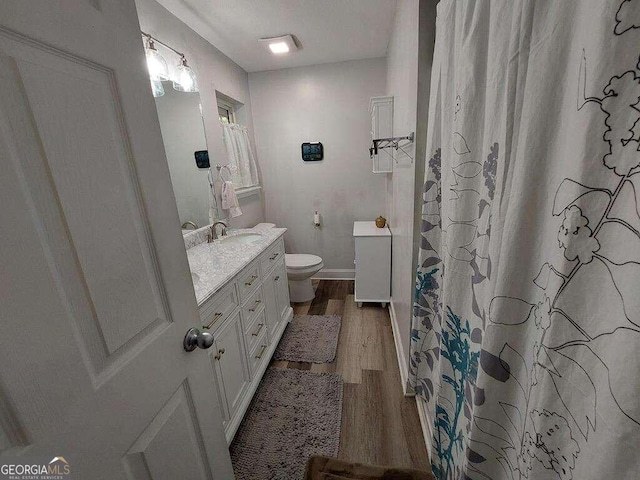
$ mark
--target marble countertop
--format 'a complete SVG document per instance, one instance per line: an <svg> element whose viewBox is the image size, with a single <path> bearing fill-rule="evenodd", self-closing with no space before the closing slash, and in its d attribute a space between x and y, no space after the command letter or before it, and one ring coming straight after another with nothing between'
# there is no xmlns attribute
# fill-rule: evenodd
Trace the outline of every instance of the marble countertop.
<svg viewBox="0 0 640 480"><path fill-rule="evenodd" d="M228 236L233 236L244 233L254 233L259 234L263 237L250 244L237 244L216 240L211 243L204 242L187 249L187 255L191 273L196 275L194 286L198 306L200 306L252 261L256 258L286 232L287 228L271 228L269 229L242 229L231 231Z"/></svg>

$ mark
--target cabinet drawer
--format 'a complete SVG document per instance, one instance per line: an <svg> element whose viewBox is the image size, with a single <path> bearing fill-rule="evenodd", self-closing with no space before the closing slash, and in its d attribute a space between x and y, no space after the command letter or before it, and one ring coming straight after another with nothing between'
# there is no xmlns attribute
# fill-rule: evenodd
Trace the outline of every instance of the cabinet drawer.
<svg viewBox="0 0 640 480"><path fill-rule="evenodd" d="M284 245L283 240L281 237L274 246L270 247L263 255L261 261L262 272L265 276L273 266L280 260L284 257Z"/></svg>
<svg viewBox="0 0 640 480"><path fill-rule="evenodd" d="M264 305L264 296L262 287L260 286L243 303L242 308L243 316L245 323L245 331L248 331L249 327L253 322L256 316Z"/></svg>
<svg viewBox="0 0 640 480"><path fill-rule="evenodd" d="M255 350L256 346L261 340L264 336L265 331L267 330L266 321L266 316L264 308L262 308L255 319L250 324L245 332L245 342L247 350L251 352ZM265 338L263 343L267 343L267 339Z"/></svg>
<svg viewBox="0 0 640 480"><path fill-rule="evenodd" d="M266 329L263 329L261 334L258 336L258 340L255 343L254 348L250 350L249 358L249 362L251 370L251 375L254 376L263 360L264 362L268 346L267 335Z"/></svg>
<svg viewBox="0 0 640 480"><path fill-rule="evenodd" d="M213 296L210 300L206 302L205 306L201 313L202 324L204 328L212 329L216 324L219 325L227 318L228 318L239 304L235 285L231 284Z"/></svg>
<svg viewBox="0 0 640 480"><path fill-rule="evenodd" d="M260 278L259 263L255 262L244 269L238 278L237 282L239 296L241 302L250 297L260 285Z"/></svg>

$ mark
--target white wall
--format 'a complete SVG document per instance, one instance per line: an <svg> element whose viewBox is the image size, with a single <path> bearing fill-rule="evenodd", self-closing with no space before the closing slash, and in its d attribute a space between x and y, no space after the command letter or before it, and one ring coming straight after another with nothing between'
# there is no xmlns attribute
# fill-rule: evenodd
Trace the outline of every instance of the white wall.
<svg viewBox="0 0 640 480"><path fill-rule="evenodd" d="M392 266L392 296L391 303L394 331L403 381L406 377L414 281L412 275L413 221L415 168L416 161L411 162L406 156L398 155L393 173L387 175L387 191L386 208L393 241ZM387 94L394 96L394 113L393 132L394 136L404 136L416 130L417 108L419 0L399 0L387 56ZM415 145L410 150L411 155L415 157Z"/></svg>
<svg viewBox="0 0 640 480"><path fill-rule="evenodd" d="M326 270L353 270L354 248L352 225L354 220L373 220L384 211L384 176L372 174L368 150L371 141L368 108L370 96L383 95L386 89L386 60L381 58L254 73L249 74L249 78L256 139L265 190L265 220L290 229L285 237L287 253L312 253L322 256ZM302 162L301 157L301 142L320 141L324 147L324 160L320 162ZM314 229L311 216L316 209L322 216L322 229Z"/></svg>
<svg viewBox="0 0 640 480"><path fill-rule="evenodd" d="M424 175L426 129L426 118L428 111L429 87L435 29L435 6L438 0L399 0L387 57L387 95L394 95L394 136L403 136L416 131L416 140L410 152L414 160L398 154L393 173L386 176L386 210L393 238L392 273L392 295L391 306L394 331L402 378L406 382L408 366L410 336L417 256L420 236L421 193Z"/></svg>
<svg viewBox="0 0 640 480"><path fill-rule="evenodd" d="M222 137L222 131L218 118L215 90L217 90L243 104L241 117L249 129L251 139L253 142L253 121L247 73L240 67L179 20L154 0L135 0L141 29L186 55L189 64L197 74L203 111L206 137L211 164L227 163ZM262 198L259 194L239 200L244 214L230 221L231 226L239 228L253 225L264 220L264 208ZM258 163L260 161L259 151L256 155Z"/></svg>

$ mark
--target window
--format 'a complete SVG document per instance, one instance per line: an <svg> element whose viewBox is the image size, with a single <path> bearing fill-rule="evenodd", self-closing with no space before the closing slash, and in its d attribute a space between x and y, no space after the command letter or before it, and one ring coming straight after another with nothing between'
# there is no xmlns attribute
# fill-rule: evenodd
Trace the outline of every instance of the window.
<svg viewBox="0 0 640 480"><path fill-rule="evenodd" d="M218 112L220 120L224 123L230 124L235 123L235 118L233 106L232 106L225 102L218 99Z"/></svg>
<svg viewBox="0 0 640 480"><path fill-rule="evenodd" d="M252 149L247 128L240 124L242 117L242 104L216 91L219 118L222 126L223 139L227 156L227 163L232 177L224 179L232 181L238 196L244 196L256 193L260 190L255 159Z"/></svg>

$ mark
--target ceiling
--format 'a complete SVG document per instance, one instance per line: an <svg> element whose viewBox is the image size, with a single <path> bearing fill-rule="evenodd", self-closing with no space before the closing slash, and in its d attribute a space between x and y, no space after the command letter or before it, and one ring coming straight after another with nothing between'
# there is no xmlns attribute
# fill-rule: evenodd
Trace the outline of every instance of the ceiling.
<svg viewBox="0 0 640 480"><path fill-rule="evenodd" d="M285 68L385 56L392 28L397 0L157 0L168 10L248 72ZM278 36L291 33L302 48L295 52L279 56L271 54L258 42L258 38Z"/></svg>

